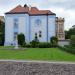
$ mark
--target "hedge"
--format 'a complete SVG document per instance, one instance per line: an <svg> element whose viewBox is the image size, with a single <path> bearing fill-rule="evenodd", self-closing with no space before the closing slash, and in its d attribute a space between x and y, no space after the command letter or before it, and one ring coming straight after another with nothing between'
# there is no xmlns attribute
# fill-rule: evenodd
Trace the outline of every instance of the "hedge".
<svg viewBox="0 0 75 75"><path fill-rule="evenodd" d="M66 46L63 47L59 46L58 46L60 49L69 53L75 54L75 47L69 46L70 45Z"/></svg>

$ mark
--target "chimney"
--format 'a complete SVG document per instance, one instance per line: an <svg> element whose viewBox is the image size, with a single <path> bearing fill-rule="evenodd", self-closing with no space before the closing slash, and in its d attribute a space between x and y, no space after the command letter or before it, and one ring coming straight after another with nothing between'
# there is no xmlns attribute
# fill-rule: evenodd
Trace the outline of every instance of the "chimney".
<svg viewBox="0 0 75 75"><path fill-rule="evenodd" d="M29 11L31 11L31 5L29 5Z"/></svg>
<svg viewBox="0 0 75 75"><path fill-rule="evenodd" d="M27 4L25 4L24 7L27 7Z"/></svg>

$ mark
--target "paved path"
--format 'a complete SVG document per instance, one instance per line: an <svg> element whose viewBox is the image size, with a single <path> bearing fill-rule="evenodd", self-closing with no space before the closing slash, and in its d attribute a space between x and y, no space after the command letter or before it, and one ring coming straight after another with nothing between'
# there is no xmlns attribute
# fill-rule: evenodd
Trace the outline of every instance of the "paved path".
<svg viewBox="0 0 75 75"><path fill-rule="evenodd" d="M0 75L75 75L75 63L73 62L53 62L51 61L52 62L46 61L30 61L26 60L28 61L24 60L26 61L22 60L0 60Z"/></svg>

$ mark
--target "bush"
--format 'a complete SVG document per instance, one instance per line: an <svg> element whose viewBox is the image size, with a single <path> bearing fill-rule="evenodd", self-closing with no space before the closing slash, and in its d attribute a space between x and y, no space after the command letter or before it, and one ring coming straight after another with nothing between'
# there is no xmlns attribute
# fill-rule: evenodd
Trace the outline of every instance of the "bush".
<svg viewBox="0 0 75 75"><path fill-rule="evenodd" d="M74 47L75 45L75 35L72 35L70 41L70 45Z"/></svg>
<svg viewBox="0 0 75 75"><path fill-rule="evenodd" d="M59 46L60 49L69 53L75 54L75 47L74 47L67 45L63 47Z"/></svg>
<svg viewBox="0 0 75 75"><path fill-rule="evenodd" d="M59 46L60 49L70 53L75 54L75 35L72 35L70 41L70 45L66 45L63 47L61 47Z"/></svg>
<svg viewBox="0 0 75 75"><path fill-rule="evenodd" d="M0 20L0 44L1 46L4 45L5 35L5 23L4 22Z"/></svg>
<svg viewBox="0 0 75 75"><path fill-rule="evenodd" d="M27 44L23 47L30 48L31 48L31 44Z"/></svg>
<svg viewBox="0 0 75 75"><path fill-rule="evenodd" d="M25 47L26 46L26 42L25 42L20 46Z"/></svg>
<svg viewBox="0 0 75 75"><path fill-rule="evenodd" d="M39 41L37 40L33 40L31 43L30 41L31 47L36 48L34 47L38 47Z"/></svg>
<svg viewBox="0 0 75 75"><path fill-rule="evenodd" d="M53 36L53 37L50 38L50 40L51 44L56 46L57 44L58 46L58 38Z"/></svg>
<svg viewBox="0 0 75 75"><path fill-rule="evenodd" d="M18 37L18 44L22 46L24 43L25 45L25 38L24 34L20 33L22 34L18 34L17 39Z"/></svg>
<svg viewBox="0 0 75 75"><path fill-rule="evenodd" d="M23 44L22 48L23 47L32 48L53 48L58 46L56 45L54 45L50 43L44 42L42 42L40 43L33 40L30 44L25 44L27 43Z"/></svg>
<svg viewBox="0 0 75 75"><path fill-rule="evenodd" d="M51 44L50 43L46 43L42 42L43 43L39 43L38 47L41 48L50 48L51 46Z"/></svg>

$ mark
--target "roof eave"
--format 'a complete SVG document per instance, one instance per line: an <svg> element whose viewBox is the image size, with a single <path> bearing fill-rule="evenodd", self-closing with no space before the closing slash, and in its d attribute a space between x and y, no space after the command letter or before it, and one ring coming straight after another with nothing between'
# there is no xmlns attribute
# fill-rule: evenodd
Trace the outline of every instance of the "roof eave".
<svg viewBox="0 0 75 75"><path fill-rule="evenodd" d="M31 16L42 15L57 15L54 13L50 13L52 14L28 14Z"/></svg>
<svg viewBox="0 0 75 75"><path fill-rule="evenodd" d="M8 13L4 13L7 14L24 14L29 12L6 12Z"/></svg>

